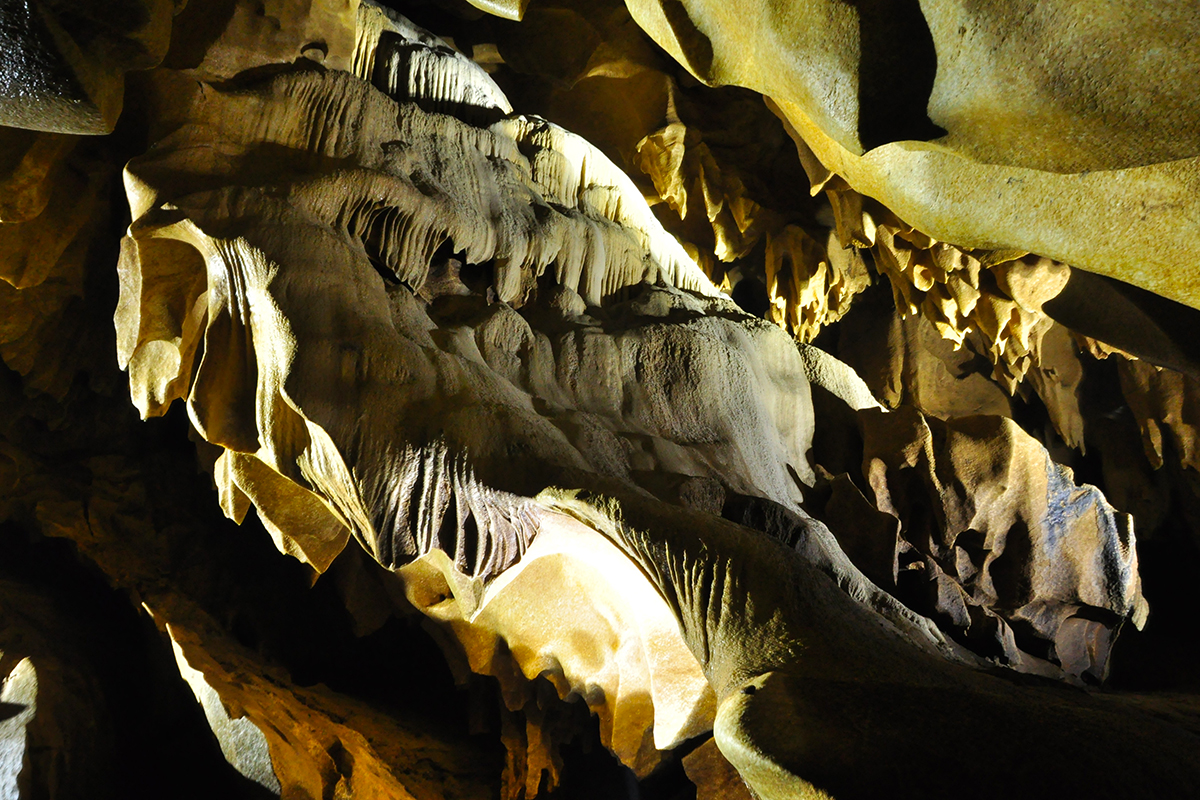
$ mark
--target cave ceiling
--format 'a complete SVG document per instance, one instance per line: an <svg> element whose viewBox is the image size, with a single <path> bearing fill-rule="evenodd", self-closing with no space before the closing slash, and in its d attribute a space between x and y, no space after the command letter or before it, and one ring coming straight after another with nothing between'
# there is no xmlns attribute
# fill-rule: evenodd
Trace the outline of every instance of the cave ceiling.
<svg viewBox="0 0 1200 800"><path fill-rule="evenodd" d="M1194 4L820 0L23 0L0 4L0 797L12 798L219 797L476 799L594 798L1187 797L1200 779L1200 632L1194 595L1200 564L1200 17Z"/></svg>

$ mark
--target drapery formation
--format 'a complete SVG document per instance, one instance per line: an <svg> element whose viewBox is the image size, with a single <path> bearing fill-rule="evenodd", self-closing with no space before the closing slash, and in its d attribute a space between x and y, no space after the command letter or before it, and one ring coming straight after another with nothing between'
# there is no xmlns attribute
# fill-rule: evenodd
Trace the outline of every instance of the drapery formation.
<svg viewBox="0 0 1200 800"><path fill-rule="evenodd" d="M1060 5L966 9L944 4L654 2L479 4L490 16L336 0L192 3L183 8L132 2L103 14L32 2L0 15L15 54L0 101L6 194L0 201L2 482L0 548L13 556L0 588L0 741L5 791L66 797L93 777L104 792L138 748L175 753L143 734L93 744L80 731L153 729L172 713L195 746L196 794L437 798L633 792L758 797L1003 796L1046 790L1119 797L1184 795L1200 772L1185 664L1195 621L1175 594L1195 570L1197 382L1193 121L1183 88L1198 63L1171 7L1080 15ZM99 641L109 637L141 655L144 680L116 676ZM1117 688L1171 687L1171 699L1094 690L1111 679ZM92 601L90 629L62 611ZM1140 61L1119 56L1125 37L1146 46ZM83 569L69 589L46 576Z"/></svg>

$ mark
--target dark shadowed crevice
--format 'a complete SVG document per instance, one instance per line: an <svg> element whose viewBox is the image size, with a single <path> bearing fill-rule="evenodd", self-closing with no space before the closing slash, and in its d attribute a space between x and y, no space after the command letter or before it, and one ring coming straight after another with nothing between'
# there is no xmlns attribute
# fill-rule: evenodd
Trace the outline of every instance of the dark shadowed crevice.
<svg viewBox="0 0 1200 800"><path fill-rule="evenodd" d="M927 109L937 71L937 57L933 39L917 0L846 0L858 11L860 47L859 80L859 139L865 151L891 142L907 140L928 141L944 136L947 132L929 119Z"/></svg>
<svg viewBox="0 0 1200 800"><path fill-rule="evenodd" d="M1200 311L1122 281L1073 268L1067 284L1059 295L1044 304L1044 312L1061 324L1077 332L1110 344L1158 366L1176 370L1200 379L1200 315Z"/></svg>
<svg viewBox="0 0 1200 800"><path fill-rule="evenodd" d="M713 57L713 48L710 39L695 26L681 0L663 0L662 11L679 44L681 52L691 72L702 80L706 80L712 67Z"/></svg>

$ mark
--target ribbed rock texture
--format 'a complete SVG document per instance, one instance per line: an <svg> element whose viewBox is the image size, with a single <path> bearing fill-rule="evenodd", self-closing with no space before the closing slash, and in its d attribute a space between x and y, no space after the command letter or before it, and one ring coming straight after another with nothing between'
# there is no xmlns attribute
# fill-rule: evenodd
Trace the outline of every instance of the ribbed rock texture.
<svg viewBox="0 0 1200 800"><path fill-rule="evenodd" d="M615 2L390 2L319 0L30 3L0 8L0 36L11 56L0 74L0 603L0 796L17 797L665 798L1187 796L1200 777L1197 626L1190 595L1200 557L1200 325L1195 249L1191 20L1167 3L1085 14L1061 4Z"/></svg>

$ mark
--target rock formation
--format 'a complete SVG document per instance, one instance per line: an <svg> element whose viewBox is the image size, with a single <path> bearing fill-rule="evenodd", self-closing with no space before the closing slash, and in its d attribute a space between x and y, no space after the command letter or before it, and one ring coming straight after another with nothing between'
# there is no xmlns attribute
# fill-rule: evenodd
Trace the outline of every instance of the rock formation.
<svg viewBox="0 0 1200 800"><path fill-rule="evenodd" d="M1067 5L683 2L262 0L66 4L31 0L0 10L9 59L0 91L0 308L0 789L5 797L661 798L1186 796L1200 776L1200 716L1190 589L1200 565L1200 292L1195 266L1195 137L1193 20L1168 3L1085 14Z"/></svg>

